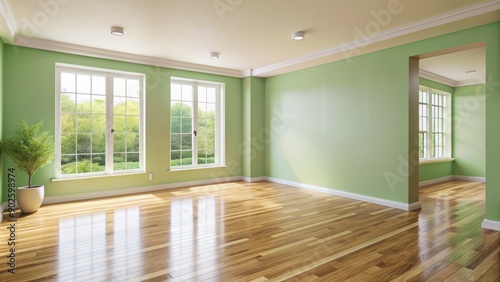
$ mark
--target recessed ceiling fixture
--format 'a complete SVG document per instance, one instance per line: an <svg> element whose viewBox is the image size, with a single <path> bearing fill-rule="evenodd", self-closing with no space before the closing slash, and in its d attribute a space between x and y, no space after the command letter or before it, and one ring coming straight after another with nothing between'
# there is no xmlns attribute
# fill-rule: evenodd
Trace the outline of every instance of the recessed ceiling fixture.
<svg viewBox="0 0 500 282"><path fill-rule="evenodd" d="M477 71L475 70L469 70L465 71L465 73L474 73Z"/></svg>
<svg viewBox="0 0 500 282"><path fill-rule="evenodd" d="M211 52L210 54L210 58L213 59L218 59L220 54L219 52Z"/></svg>
<svg viewBox="0 0 500 282"><path fill-rule="evenodd" d="M123 27L122 27L115 26L111 27L111 34L117 36L122 36L124 35L124 31Z"/></svg>
<svg viewBox="0 0 500 282"><path fill-rule="evenodd" d="M303 40L305 37L305 32L303 31L297 31L292 34L292 39L295 40L300 41L298 40Z"/></svg>

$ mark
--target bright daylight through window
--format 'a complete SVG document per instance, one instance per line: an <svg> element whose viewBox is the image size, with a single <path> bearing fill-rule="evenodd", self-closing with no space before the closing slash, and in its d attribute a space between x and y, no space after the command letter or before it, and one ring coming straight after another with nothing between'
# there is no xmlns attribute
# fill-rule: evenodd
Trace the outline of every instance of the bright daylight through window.
<svg viewBox="0 0 500 282"><path fill-rule="evenodd" d="M224 93L224 85L219 83L214 83L172 78L171 83L170 132L171 136L170 148L171 148L170 165L173 169L224 165L224 113L223 109Z"/></svg>
<svg viewBox="0 0 500 282"><path fill-rule="evenodd" d="M451 94L421 86L419 90L419 157L421 161L439 159L451 158L451 116L450 112L451 108Z"/></svg>
<svg viewBox="0 0 500 282"><path fill-rule="evenodd" d="M85 176L108 174L140 172L144 171L144 109L144 74L119 72L97 69L92 69L57 65L56 98L57 108L56 123L56 173L58 177Z"/></svg>

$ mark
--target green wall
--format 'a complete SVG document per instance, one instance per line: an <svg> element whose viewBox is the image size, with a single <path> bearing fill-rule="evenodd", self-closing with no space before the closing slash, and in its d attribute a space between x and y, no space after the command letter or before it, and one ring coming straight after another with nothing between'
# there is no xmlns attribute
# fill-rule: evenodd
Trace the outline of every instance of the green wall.
<svg viewBox="0 0 500 282"><path fill-rule="evenodd" d="M490 81L486 83L492 90L488 97L492 102L487 113L489 123L487 137L489 166L488 170L492 175L495 168L500 168L500 98L500 90L493 85L500 80L499 62L498 55L500 48L498 41L500 26L499 22L453 33L332 63L273 77L266 80L266 125L270 126L273 110L287 111L291 120L280 130L272 131L271 141L266 150L266 174L270 177L345 191L405 203L414 202L410 195L416 191L409 191L409 177L413 172L408 162L409 144L418 140L409 140L409 63L409 57L472 43L485 42L487 47L487 70ZM498 220L500 216L500 174L487 180L487 219Z"/></svg>
<svg viewBox="0 0 500 282"><path fill-rule="evenodd" d="M264 164L264 153L267 140L267 130L264 128L265 120L263 113L264 105L264 90L265 81L263 78L249 77L245 77L242 82L243 86L243 107L242 111L243 119L243 142L239 148L242 153L243 171L243 176L249 178L261 177L265 175Z"/></svg>
<svg viewBox="0 0 500 282"><path fill-rule="evenodd" d="M170 183L241 175L241 155L237 148L242 141L241 118L241 79L137 64L60 53L26 48L15 47L5 44L5 54L4 67L9 70L8 77L4 82L4 117L4 136L10 135L16 128L17 124L22 118L32 123L45 119L44 128L54 134L55 124L55 63L63 63L142 73L146 73L146 171L153 173L153 180L149 182L147 173L142 174L59 181L55 182L50 180L55 176L53 163L41 169L35 174L33 182L46 185L46 196L62 195ZM226 161L228 167L169 172L169 155L170 125L169 118L170 76L213 81L225 83L226 127ZM19 186L26 182L26 177L19 171L17 175ZM6 165L11 165L9 160Z"/></svg>
<svg viewBox="0 0 500 282"><path fill-rule="evenodd" d="M486 126L485 121L486 117L485 88L485 84L460 87L455 88L453 103L453 132L454 136L453 141L453 155L456 159L453 163L453 174L463 176L485 177L486 169L486 152L485 148L486 140Z"/></svg>
<svg viewBox="0 0 500 282"><path fill-rule="evenodd" d="M3 93L4 85L4 74L3 70L4 66L4 44L1 38L0 39L0 139L2 139L3 135L3 118L4 114L3 105L3 101L4 91ZM4 182L3 172L5 171L4 161L3 159L3 155L4 154L0 155L0 168L2 172L0 172L0 205L5 201L3 200L7 197L4 197L4 189L6 192L6 185ZM0 213L2 212L0 209Z"/></svg>
<svg viewBox="0 0 500 282"><path fill-rule="evenodd" d="M266 151L266 174L270 177L323 187L405 203L409 203L407 162L408 158L408 81L409 55L394 49L388 49L374 53L269 78L266 82L266 121L268 126L272 126L271 121L282 116L288 117L272 131L271 141Z"/></svg>
<svg viewBox="0 0 500 282"><path fill-rule="evenodd" d="M453 162L440 162L438 163L433 163L421 164L419 167L419 180L420 182L430 180L437 179L445 177L450 177L454 175L453 170Z"/></svg>
<svg viewBox="0 0 500 282"><path fill-rule="evenodd" d="M499 171L500 167L500 86L500 23L496 23L488 26L491 30L493 36L486 40L486 97L486 188L486 219L500 222L500 175Z"/></svg>

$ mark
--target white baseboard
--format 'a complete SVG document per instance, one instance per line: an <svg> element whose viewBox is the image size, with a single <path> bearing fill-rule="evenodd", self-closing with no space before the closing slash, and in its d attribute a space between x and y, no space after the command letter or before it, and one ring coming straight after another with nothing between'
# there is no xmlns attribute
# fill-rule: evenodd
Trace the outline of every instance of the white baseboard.
<svg viewBox="0 0 500 282"><path fill-rule="evenodd" d="M454 175L453 178L455 180L471 181L478 182L486 182L486 178L485 177L481 177L467 176Z"/></svg>
<svg viewBox="0 0 500 282"><path fill-rule="evenodd" d="M443 182L452 180L455 178L452 176L448 176L444 177L428 180L420 182L419 183L419 187L421 187L426 186Z"/></svg>
<svg viewBox="0 0 500 282"><path fill-rule="evenodd" d="M367 196L351 193L333 189L300 183L271 177L266 177L268 181L291 186L298 188L306 189L318 192L326 193L347 198L353 199L376 204L393 208L409 211L420 209L421 207L420 203L418 202L408 204L394 201Z"/></svg>
<svg viewBox="0 0 500 282"><path fill-rule="evenodd" d="M484 182L486 181L485 177L464 176L458 175L454 175L452 176L447 176L439 178L427 180L425 181L419 182L419 187L427 186L429 185L436 184L447 181L454 180L470 181L479 182Z"/></svg>
<svg viewBox="0 0 500 282"><path fill-rule="evenodd" d="M229 177L221 179L213 180L215 179L209 179L192 181L173 183L156 185L110 190L94 192L54 196L45 197L43 203L44 204L50 204L68 202L74 201L108 197L125 195L130 194L145 192L150 192L169 189L186 187L193 186L225 183L223 182L240 181L242 178L239 176L235 177Z"/></svg>
<svg viewBox="0 0 500 282"><path fill-rule="evenodd" d="M263 181L267 180L267 177L266 177L262 176L264 177L242 177L241 179L246 182L249 183L251 183Z"/></svg>
<svg viewBox="0 0 500 282"><path fill-rule="evenodd" d="M482 224L482 228L494 230L496 231L500 231L500 221L494 221L485 219Z"/></svg>

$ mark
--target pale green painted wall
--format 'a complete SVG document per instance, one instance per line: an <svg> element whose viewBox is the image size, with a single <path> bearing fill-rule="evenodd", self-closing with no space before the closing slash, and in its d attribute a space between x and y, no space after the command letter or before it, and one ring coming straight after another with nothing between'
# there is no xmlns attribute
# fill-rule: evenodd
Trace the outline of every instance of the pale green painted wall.
<svg viewBox="0 0 500 282"><path fill-rule="evenodd" d="M4 67L9 70L4 85L4 136L11 134L15 129L17 123L23 118L30 122L45 120L44 129L54 132L55 122L55 62L142 73L147 74L146 87L146 170L153 173L153 181L148 181L147 174L52 182L54 175L54 163L44 167L35 174L34 182L46 185L46 196L50 196L89 192L196 180L228 177L241 175L241 155L237 148L242 141L241 118L241 79L229 77L171 69L72 55L26 48L22 48L5 45L5 55ZM173 172L169 172L169 96L171 76L213 81L225 83L226 111L226 157L227 167ZM19 171L18 176L18 185L27 180Z"/></svg>
<svg viewBox="0 0 500 282"><path fill-rule="evenodd" d="M273 77L266 80L266 126L272 127L273 111L286 111L288 119L279 130L272 130L271 141L266 149L266 174L271 177L346 191L404 203L409 203L408 182L408 144L412 140L408 140L408 57L477 42L485 42L487 46L487 69L492 89L488 114L488 148L493 154L488 156L490 175L500 167L500 101L498 88L493 87L494 83L500 81L499 62L498 55L500 48L498 41L500 26L499 22L453 33L320 66ZM487 178L487 219L498 220L500 216L500 173L498 177ZM392 181L387 181L386 175L392 176Z"/></svg>
<svg viewBox="0 0 500 282"><path fill-rule="evenodd" d="M453 176L453 163L451 162L443 162L441 163L437 163L421 164L419 167L419 182L423 181L437 179L445 177Z"/></svg>
<svg viewBox="0 0 500 282"><path fill-rule="evenodd" d="M486 126L485 121L486 117L485 90L485 84L455 88L453 103L453 130L454 134L453 145L453 155L456 159L453 163L453 174L456 175L466 176L485 177L486 153L485 147L486 141Z"/></svg>
<svg viewBox="0 0 500 282"><path fill-rule="evenodd" d="M486 80L486 219L500 222L500 129L500 37L500 23L496 23L488 26L493 36L486 40L486 71L487 75Z"/></svg>
<svg viewBox="0 0 500 282"><path fill-rule="evenodd" d="M242 153L243 171L243 176L249 178L265 176L264 163L264 152L268 136L267 131L264 127L265 119L263 112L264 106L264 90L265 81L263 78L251 77L245 77L243 80L243 108L242 112L243 116L243 144L239 146Z"/></svg>
<svg viewBox="0 0 500 282"><path fill-rule="evenodd" d="M432 163L428 164L420 165L419 176L419 180L420 182L428 180L436 179L451 176L453 175L453 162L446 162L444 163ZM454 89L453 87L446 85L430 80L424 78L420 78L420 85L443 91L452 94L453 98Z"/></svg>
<svg viewBox="0 0 500 282"><path fill-rule="evenodd" d="M4 83L3 85L4 77L4 71L3 73L4 65L4 43L0 37L0 140L3 136L3 119L4 113L3 107ZM4 177L3 177L5 169L3 153L0 156L0 206L4 200L4 193L7 194L6 187L6 183L4 183Z"/></svg>
<svg viewBox="0 0 500 282"><path fill-rule="evenodd" d="M266 82L266 121L272 132L271 142L266 149L266 174L270 177L345 191L400 202L408 202L407 158L408 154L408 67L409 56L393 48L379 52L269 78Z"/></svg>

